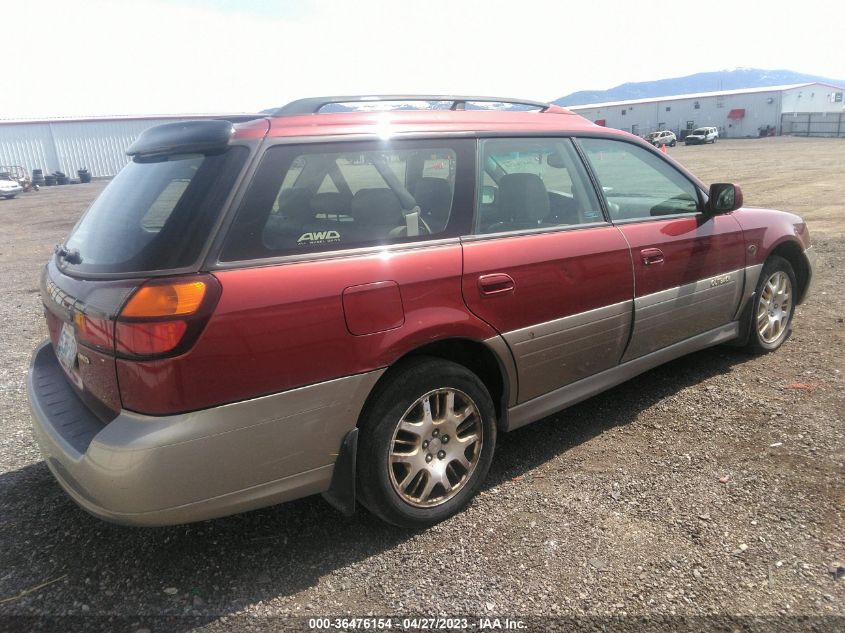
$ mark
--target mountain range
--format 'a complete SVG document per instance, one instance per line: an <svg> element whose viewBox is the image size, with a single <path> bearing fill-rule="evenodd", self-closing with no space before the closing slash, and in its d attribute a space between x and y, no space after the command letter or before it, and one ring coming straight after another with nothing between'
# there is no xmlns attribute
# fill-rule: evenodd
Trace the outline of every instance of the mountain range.
<svg viewBox="0 0 845 633"><path fill-rule="evenodd" d="M769 70L750 68L738 68L733 70L697 73L688 76L650 81L626 83L607 90L587 90L574 92L555 100L554 103L565 106L572 106L615 101L670 96L692 93L751 88L811 82L821 82L845 87L845 80L838 80L786 70Z"/></svg>

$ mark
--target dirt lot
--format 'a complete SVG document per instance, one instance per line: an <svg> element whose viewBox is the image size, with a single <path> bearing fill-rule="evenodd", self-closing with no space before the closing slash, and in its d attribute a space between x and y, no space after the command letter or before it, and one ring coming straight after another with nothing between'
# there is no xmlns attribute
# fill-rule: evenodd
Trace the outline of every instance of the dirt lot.
<svg viewBox="0 0 845 633"><path fill-rule="evenodd" d="M24 380L30 352L45 334L37 292L39 270L55 243L63 238L102 183L52 188L0 204L5 229L0 233L0 349L6 361L0 367L0 629L25 630L52 624L60 631L88 627L122 631L283 629L308 622L285 619L291 615L454 615L523 618L557 615L573 626L612 624L611 628L641 629L647 617L671 630L685 622L693 631L714 627L721 616L739 616L748 627L837 630L845 626L845 578L838 579L832 564L845 561L845 384L845 294L839 288L845 257L845 140L772 138L673 148L668 151L707 181L734 181L743 184L747 204L795 210L807 219L820 257L813 293L796 315L794 335L777 354L754 358L726 348L710 349L671 363L567 411L503 437L485 489L464 513L426 532L412 533L384 525L362 511L347 520L318 497L206 523L159 529L133 529L106 524L80 511L53 481L31 438ZM55 615L86 616L78 620L32 620ZM550 622L533 618L531 628L546 629Z"/></svg>

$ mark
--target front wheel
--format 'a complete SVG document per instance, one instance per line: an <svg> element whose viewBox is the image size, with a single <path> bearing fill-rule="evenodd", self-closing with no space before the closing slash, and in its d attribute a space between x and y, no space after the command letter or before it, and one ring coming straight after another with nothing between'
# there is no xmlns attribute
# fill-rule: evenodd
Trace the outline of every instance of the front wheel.
<svg viewBox="0 0 845 633"><path fill-rule="evenodd" d="M776 350L788 338L794 313L794 302L796 283L796 277L792 266L786 259L774 255L766 261L763 267L756 287L754 308L751 313L752 320L749 341L747 347L752 353L765 353Z"/></svg>
<svg viewBox="0 0 845 633"><path fill-rule="evenodd" d="M677 143L676 140L672 140L670 144L670 147L675 147Z"/></svg>
<svg viewBox="0 0 845 633"><path fill-rule="evenodd" d="M461 365L435 358L419 357L398 365L378 388L362 417L358 456L358 487L363 505L385 521L402 527L417 528L433 525L455 514L469 502L486 476L492 460L496 439L495 409L487 389L477 376Z"/></svg>

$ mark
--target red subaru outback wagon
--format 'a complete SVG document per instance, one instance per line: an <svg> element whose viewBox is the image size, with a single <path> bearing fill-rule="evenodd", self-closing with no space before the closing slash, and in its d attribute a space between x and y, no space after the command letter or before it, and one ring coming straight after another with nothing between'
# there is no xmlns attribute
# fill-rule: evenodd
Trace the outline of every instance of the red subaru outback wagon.
<svg viewBox="0 0 845 633"><path fill-rule="evenodd" d="M561 107L492 97L395 96L303 99L248 122L199 121L151 127L128 149L131 161L98 197L48 263L40 286L51 338L34 352L28 383L35 433L48 466L67 493L84 509L104 519L135 525L162 525L207 519L320 493L342 511L351 512L358 500L384 520L403 526L428 526L457 512L473 497L489 470L498 433L521 427L683 354L729 341L757 352L775 351L789 335L794 309L806 296L814 264L807 228L799 216L743 206L740 188L727 183L707 187L673 160L630 134L597 126ZM404 109L363 111L376 100L404 103Z"/></svg>

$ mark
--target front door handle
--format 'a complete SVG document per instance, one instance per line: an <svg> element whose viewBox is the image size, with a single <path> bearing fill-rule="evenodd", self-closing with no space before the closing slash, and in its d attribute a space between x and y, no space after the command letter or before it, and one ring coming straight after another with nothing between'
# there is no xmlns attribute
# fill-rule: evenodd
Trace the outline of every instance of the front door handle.
<svg viewBox="0 0 845 633"><path fill-rule="evenodd" d="M648 248L640 251L642 264L647 266L652 265L664 263L664 253L659 248Z"/></svg>
<svg viewBox="0 0 845 633"><path fill-rule="evenodd" d="M490 296L509 293L514 291L515 285L514 280L508 275L504 273L485 274L478 278L478 283L481 294Z"/></svg>

